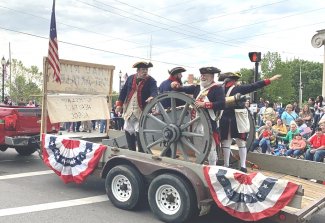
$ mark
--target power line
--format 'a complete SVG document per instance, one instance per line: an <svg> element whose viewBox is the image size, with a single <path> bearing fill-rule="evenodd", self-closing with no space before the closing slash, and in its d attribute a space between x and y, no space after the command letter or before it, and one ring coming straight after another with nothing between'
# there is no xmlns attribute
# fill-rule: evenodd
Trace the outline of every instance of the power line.
<svg viewBox="0 0 325 223"><path fill-rule="evenodd" d="M284 0L276 2L266 4L254 7L247 9L237 11L229 13L225 13L221 15L207 19L194 21L189 22L189 24L182 23L165 17L147 11L123 2L118 0L113 0L115 1L126 5L130 7L154 16L179 24L176 26L171 26L171 28L176 28L180 25L189 27L194 29L197 30L203 31L205 34L209 34L210 33L205 30L203 30L198 27L193 26L192 24L195 23L203 21L207 21L209 20L227 16L229 15L236 14L253 10L260 8L266 7L271 5L278 4L289 0ZM211 33L214 34L215 36L215 33ZM95 1L98 2L100 1Z"/></svg>
<svg viewBox="0 0 325 223"><path fill-rule="evenodd" d="M238 47L237 45L231 44L227 44L227 42L235 41L238 43L244 43L244 42L237 39L230 39L224 40L217 39L217 42L209 39L200 38L209 35L214 35L222 31L228 31L226 30L236 29L257 24L259 24L271 21L276 20L287 18L299 15L313 12L318 11L323 9L324 8L319 9L315 9L303 12L296 13L291 15L279 17L279 18L261 21L251 24L239 26L232 28L221 30L214 32L207 32L203 30L196 27L166 18L147 11L131 5L118 0L113 0L115 1L128 6L157 17L183 25L203 31L203 35L201 31L200 36L194 36L197 38L211 42L215 43L219 43L225 45L236 47ZM255 7L249 9L241 10L234 12L230 13L226 13L209 19L208 20L222 17L236 13L241 13L246 12L251 10L268 6L276 4L281 3L288 0L283 0L285 1L281 1L263 5ZM162 43L166 43L178 41L190 38L194 38L193 37L192 35L187 35L187 37L185 37L168 41L160 42ZM162 52L165 53L172 52L180 50L188 49L188 47L187 48L183 48L176 50ZM147 45L143 45L136 47L130 49L133 49L145 47L149 45L145 44ZM101 3L107 6L111 7L113 7L108 5L104 3ZM265 48L266 47L256 46L261 48ZM122 11L129 13L127 11L123 10ZM101 4L100 0L95 2L100 2ZM177 26L173 26L171 27L175 27ZM253 46L255 45L251 45L249 46ZM250 37L254 37L254 34L253 36Z"/></svg>
<svg viewBox="0 0 325 223"><path fill-rule="evenodd" d="M230 41L228 40L218 40L218 42L212 40L201 38L199 39L205 40L210 42L222 44L235 47L239 47L237 45L229 44L225 44ZM107 35L102 34L78 27L72 26L68 24L62 23L61 24L71 27L76 28L82 30L100 35L107 36ZM11 9L7 7L2 7L4 8L32 16L43 19L47 20L49 20L42 17L33 15L33 14L26 13L16 10ZM187 37L176 40L166 41L169 42L174 42L180 40L186 39L187 38L191 38L195 37L198 38L197 36L187 35ZM280 2L276 2L274 3L268 4L260 6L254 7L253 9L264 7L270 5L275 4ZM135 43L135 42L119 38L115 38L115 39L119 39L123 41L132 42L130 43ZM247 11L252 9L244 9L246 10L237 11L240 12ZM148 45L142 45L139 47L135 47L137 48L144 47ZM199 36L204 36L210 33L208 33L205 32L205 34ZM177 33L181 34L185 34L183 33L177 32ZM149 12L142 10L143 11L147 13L149 13ZM165 18L157 15L156 16L163 18ZM236 40L238 42L242 42L237 40ZM81 2L85 4L87 3ZM106 4L102 3L105 5L108 5ZM153 14L153 15L155 14L151 13L149 14ZM171 20L169 21L173 21L175 20ZM135 44L139 44L141 43L137 43ZM116 7L112 7L115 8L116 10ZM120 14L117 15L121 16ZM127 5L131 6L128 4L127 4Z"/></svg>
<svg viewBox="0 0 325 223"><path fill-rule="evenodd" d="M221 30L218 30L212 33L211 31L209 34L209 32L201 34L200 37L205 36L212 34L214 35L217 33L230 30L241 28L254 25L268 22L278 20L296 16L309 13L313 13L313 12L325 9L325 8L317 8L319 9L315 9L303 12L293 14L286 16L279 17L274 19L265 20L254 23L249 24L235 27L230 28ZM165 43L168 43L182 40L190 38L191 37L182 37L184 38L173 39L175 40L164 41L157 44ZM241 43L243 43L244 42L237 39L228 39L223 41L230 42L235 41ZM248 37L253 37L258 35L260 34L255 34ZM143 46L140 46L132 48L133 49L142 47ZM242 36L241 39L243 39ZM271 32L274 33L276 32ZM316 24L318 24L317 22ZM277 32L279 32L278 30Z"/></svg>
<svg viewBox="0 0 325 223"><path fill-rule="evenodd" d="M139 43L132 41L128 41L130 40L123 39L119 37L110 36L102 33L100 33L83 28L75 26L65 23L63 23L59 21L55 22L58 24L59 24L76 29L84 31L106 37L113 38L112 40L119 40L136 44L141 44L143 43ZM30 16L44 20L48 22L50 21L50 19L46 18L36 15L30 13L26 13L26 12L18 10L3 6L0 5L0 8L6 9L11 11L15 11L13 12L23 14Z"/></svg>
<svg viewBox="0 0 325 223"><path fill-rule="evenodd" d="M79 44L77 44L60 40L62 41L57 41L60 43L73 46L79 47L92 50L108 53L121 56L132 58L135 58L144 60L148 60L148 58L130 55L128 54L120 53L112 51L96 48ZM0 26L0 29L4 30L21 34L39 38L44 39L48 39L48 37L41 36L25 32L15 30L6 28ZM191 68L195 68L193 67L169 62L157 60L152 59L151 61L157 62L165 64L179 66L183 66Z"/></svg>
<svg viewBox="0 0 325 223"><path fill-rule="evenodd" d="M199 39L215 43L219 43L225 45L236 47L240 47L240 46L232 44L225 44L224 42L220 42L214 41L207 39L203 38L199 38L196 36L191 35L187 35L187 38L191 38L196 37L194 38ZM92 33L98 34L98 33L81 28L73 26L67 24L61 23L62 24L72 27L77 28L83 30L85 30ZM45 19L45 18L33 15L28 13L23 13L25 14L40 18ZM257 35L249 36L247 38L256 36L259 34L255 34ZM227 40L227 42L234 41L234 40ZM243 11L247 11L248 9L244 10L241 10L241 12ZM184 35L184 33L178 32L180 34ZM321 9L317 9L315 10L311 10L314 11L319 10ZM120 16L122 15L115 13L116 14ZM238 41L236 38L235 41L239 42ZM135 43L131 41L130 41L128 42ZM175 40L171 40L174 42L175 42ZM265 34L260 34L263 35L267 35ZM118 39L122 39L120 38L115 38ZM17 11L19 10L15 10L13 11ZM301 13L299 14L303 14L305 13ZM104 34L100 34L98 35L102 35ZM112 51L108 51L106 52L110 52ZM0 6L0 7L5 8L1 6ZM143 23L142 21L139 22ZM173 30L170 31L174 32ZM256 8L257 7L253 8L256 9ZM47 19L46 19L47 21L49 20ZM258 6L261 7L263 6ZM291 16L286 16L289 17ZM245 26L247 25L242 25ZM108 35L103 35L106 36ZM274 2L273 4L275 4ZM127 18L129 18L128 16ZM183 37L182 39L184 39ZM138 56L137 58L139 58Z"/></svg>
<svg viewBox="0 0 325 223"><path fill-rule="evenodd" d="M128 6L136 9L151 15L179 24L179 25L174 26L170 26L169 28L156 26L157 25L150 24L148 24L159 28L158 30L149 32L151 33L158 32L158 31L165 30L187 36L187 37L179 39L181 40L190 38L194 38L208 41L221 44L227 45L228 40L220 39L216 39L214 38L217 42L208 39L204 39L200 38L200 37L209 35L210 34L216 35L216 33L208 32L197 27L190 25L188 25L193 23L191 22L188 24L182 23L153 13L147 11L131 5L117 0L113 0L115 1ZM281 3L289 0L283 0L281 1L275 2L263 5L258 6L251 8L230 13L226 13L216 17L213 17L213 19L229 15L236 13L240 13L268 6L276 4ZM190 31L191 33L195 35L196 36L185 34L184 32L182 33L178 31L172 30L170 28L176 28L180 26L186 26L196 30L200 30L201 32L199 33ZM133 15L135 15L135 14L128 12L130 11L123 10L118 8L104 3L97 0L94 0L94 1L102 4L111 8ZM139 20L116 13L109 11L111 13L116 14L119 16L127 18L132 20L139 21ZM140 17L150 21L157 22L157 21L140 16L136 15L137 17ZM135 36L146 34L148 34L148 32L144 32L144 33L133 34L132 37ZM77 1L88 5L94 7L99 8L95 6L81 1L79 0L75 0ZM135 48L138 48L145 47L148 45L143 45L141 46ZM99 9L106 11L108 11L101 8ZM159 24L161 24L161 21L159 21ZM231 44L230 44L230 46L235 46ZM149 23L143 22L147 24ZM223 36L218 35L221 37ZM203 32L204 34L201 33Z"/></svg>

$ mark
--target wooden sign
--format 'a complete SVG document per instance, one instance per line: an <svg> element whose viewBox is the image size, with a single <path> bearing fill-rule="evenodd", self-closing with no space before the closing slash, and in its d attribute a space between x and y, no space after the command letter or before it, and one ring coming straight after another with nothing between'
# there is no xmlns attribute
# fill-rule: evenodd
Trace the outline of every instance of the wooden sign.
<svg viewBox="0 0 325 223"><path fill-rule="evenodd" d="M112 91L113 76L114 66L97 64L81 62L77 61L64 60L60 59L61 79L61 84L55 81L53 77L53 72L47 64L46 58L44 58L45 67L48 68L47 72L46 81L47 89L48 93L58 93L77 94L110 95Z"/></svg>
<svg viewBox="0 0 325 223"><path fill-rule="evenodd" d="M107 97L103 95L102 96L98 95L93 96L87 95L89 96L83 95L48 95L47 100L47 104L48 114L50 119L52 123L63 122L87 121L90 120L103 120L109 119L109 111L107 101Z"/></svg>

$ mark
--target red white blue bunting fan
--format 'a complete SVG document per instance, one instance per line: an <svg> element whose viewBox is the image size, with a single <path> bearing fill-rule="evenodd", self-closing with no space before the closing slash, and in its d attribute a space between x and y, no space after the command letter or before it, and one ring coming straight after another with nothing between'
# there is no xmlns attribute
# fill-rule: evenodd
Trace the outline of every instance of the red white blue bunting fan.
<svg viewBox="0 0 325 223"><path fill-rule="evenodd" d="M218 206L229 214L240 219L247 221L257 221L261 219L273 216L288 204L293 198L298 187L299 186L286 180L269 178L260 173L256 173L246 174L236 170L219 166L204 166L204 174L210 190L211 195Z"/></svg>

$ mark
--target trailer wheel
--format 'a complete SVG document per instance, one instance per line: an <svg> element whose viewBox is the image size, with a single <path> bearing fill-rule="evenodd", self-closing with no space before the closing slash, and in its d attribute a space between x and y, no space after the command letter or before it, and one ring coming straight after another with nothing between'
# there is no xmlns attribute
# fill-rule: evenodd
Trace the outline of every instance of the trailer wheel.
<svg viewBox="0 0 325 223"><path fill-rule="evenodd" d="M127 210L131 210L136 208L140 206L143 202L145 194L144 193L144 183L142 179L141 175L138 171L127 165L121 165L115 167L110 170L106 177L105 186L107 195L109 199L116 207Z"/></svg>
<svg viewBox="0 0 325 223"><path fill-rule="evenodd" d="M196 198L194 192L186 181L179 177L175 175L171 174L164 174L155 178L151 183L149 187L148 194L148 199L150 207L152 211L157 217L163 221L168 222L184 222L188 220L192 217L197 214Z"/></svg>

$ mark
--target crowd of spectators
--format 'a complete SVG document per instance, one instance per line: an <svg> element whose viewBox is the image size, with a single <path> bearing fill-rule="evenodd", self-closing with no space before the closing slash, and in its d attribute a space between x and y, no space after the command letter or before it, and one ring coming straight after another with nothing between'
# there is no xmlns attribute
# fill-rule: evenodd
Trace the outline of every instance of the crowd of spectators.
<svg viewBox="0 0 325 223"><path fill-rule="evenodd" d="M256 130L256 138L250 150L279 156L284 156L292 158L304 159L319 162L323 162L325 157L325 104L322 96L317 96L316 99L311 98L300 108L296 102L291 103L284 106L277 103L271 103L261 98L259 104L257 105L256 120L257 127ZM251 106L247 102L246 107Z"/></svg>

